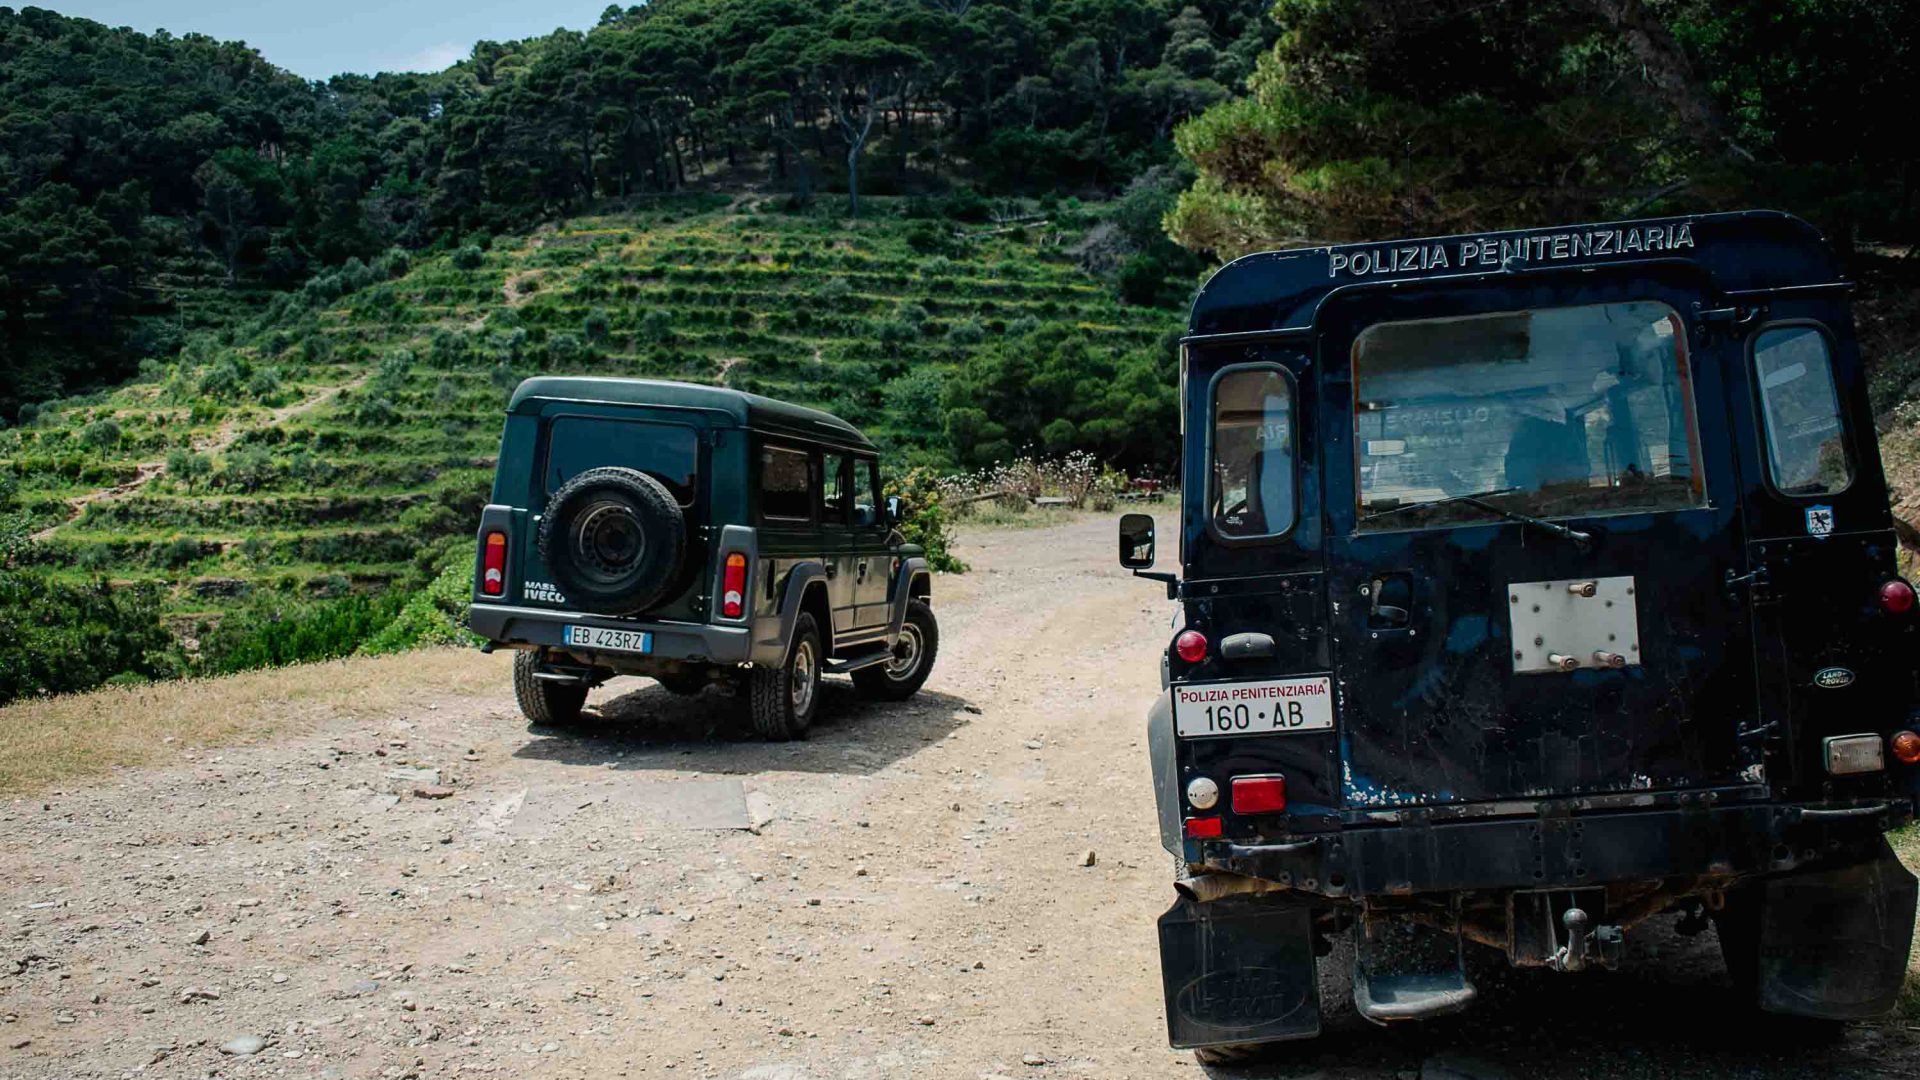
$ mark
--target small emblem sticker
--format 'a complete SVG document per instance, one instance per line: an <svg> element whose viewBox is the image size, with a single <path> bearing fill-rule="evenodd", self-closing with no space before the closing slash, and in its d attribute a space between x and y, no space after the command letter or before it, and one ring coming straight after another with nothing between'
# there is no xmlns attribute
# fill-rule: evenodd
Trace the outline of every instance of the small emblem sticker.
<svg viewBox="0 0 1920 1080"><path fill-rule="evenodd" d="M1814 505L1806 508L1805 513L1806 530L1809 535L1817 537L1825 537L1833 533L1835 526L1835 517L1831 505Z"/></svg>
<svg viewBox="0 0 1920 1080"><path fill-rule="evenodd" d="M1847 687L1855 681L1855 675L1851 670L1838 666L1821 669L1813 677L1814 684L1821 688L1834 689Z"/></svg>

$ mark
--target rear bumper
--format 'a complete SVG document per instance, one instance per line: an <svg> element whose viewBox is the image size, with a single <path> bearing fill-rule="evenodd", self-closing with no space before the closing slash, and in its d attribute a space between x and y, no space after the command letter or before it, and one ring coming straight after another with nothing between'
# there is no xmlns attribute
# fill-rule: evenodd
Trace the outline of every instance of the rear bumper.
<svg viewBox="0 0 1920 1080"><path fill-rule="evenodd" d="M751 651L752 633L749 627L661 621L645 622L537 608L475 603L469 607L471 631L497 644L557 647L579 656L603 655L611 661L643 661L651 659L732 664L747 662ZM564 626L583 625L617 630L642 631L652 634L652 648L648 654L593 654L564 643Z"/></svg>
<svg viewBox="0 0 1920 1080"><path fill-rule="evenodd" d="M1199 861L1210 867L1275 882L1301 892L1341 898L1484 890L1590 887L1613 883L1680 877L1736 877L1787 871L1912 819L1913 803L1897 798L1887 803L1835 810L1768 803L1352 827L1282 843L1256 844L1210 841L1198 844Z"/></svg>

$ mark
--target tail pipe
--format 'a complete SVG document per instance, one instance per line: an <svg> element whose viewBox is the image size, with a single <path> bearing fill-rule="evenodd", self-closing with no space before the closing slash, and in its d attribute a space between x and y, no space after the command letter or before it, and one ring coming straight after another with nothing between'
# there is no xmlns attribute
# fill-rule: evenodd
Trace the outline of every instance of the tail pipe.
<svg viewBox="0 0 1920 1080"><path fill-rule="evenodd" d="M1174 885L1176 892L1184 898L1196 903L1207 903L1230 896L1285 891L1286 887L1273 882L1245 875L1227 872L1207 872L1176 879Z"/></svg>

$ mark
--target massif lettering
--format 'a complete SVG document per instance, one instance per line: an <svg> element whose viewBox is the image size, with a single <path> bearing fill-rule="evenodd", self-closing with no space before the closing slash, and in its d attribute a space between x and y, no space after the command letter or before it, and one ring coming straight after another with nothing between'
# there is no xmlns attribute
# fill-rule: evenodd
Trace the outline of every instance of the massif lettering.
<svg viewBox="0 0 1920 1080"><path fill-rule="evenodd" d="M1451 243L1435 242L1330 252L1329 277L1360 277L1446 270L1498 269L1513 263L1543 263L1687 249L1696 246L1689 222L1670 224L1641 225L1516 236L1475 237Z"/></svg>

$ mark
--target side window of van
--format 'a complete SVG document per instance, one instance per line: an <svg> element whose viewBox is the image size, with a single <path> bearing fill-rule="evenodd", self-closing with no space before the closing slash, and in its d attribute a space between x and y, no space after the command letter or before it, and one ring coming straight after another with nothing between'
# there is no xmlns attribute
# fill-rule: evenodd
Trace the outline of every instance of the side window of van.
<svg viewBox="0 0 1920 1080"><path fill-rule="evenodd" d="M827 525L846 525L849 520L849 510L847 484L847 456L838 454L826 454L824 458L822 520Z"/></svg>
<svg viewBox="0 0 1920 1080"><path fill-rule="evenodd" d="M1787 326L1765 329L1754 339L1753 356L1766 437L1769 471L1774 488L1789 496L1828 494L1846 488L1851 480L1827 337L1813 326Z"/></svg>
<svg viewBox="0 0 1920 1080"><path fill-rule="evenodd" d="M811 456L807 452L768 446L762 448L760 458L760 510L762 519L769 522L808 523L813 519L813 502Z"/></svg>
<svg viewBox="0 0 1920 1080"><path fill-rule="evenodd" d="M856 527L872 527L879 523L877 508L878 485L875 474L875 463L872 459L860 458L854 461L852 498L854 506L853 523Z"/></svg>
<svg viewBox="0 0 1920 1080"><path fill-rule="evenodd" d="M1296 473L1292 383L1280 368L1265 366L1225 370L1214 382L1212 416L1209 511L1215 531L1229 539L1251 539L1283 535L1294 526L1296 514Z"/></svg>

